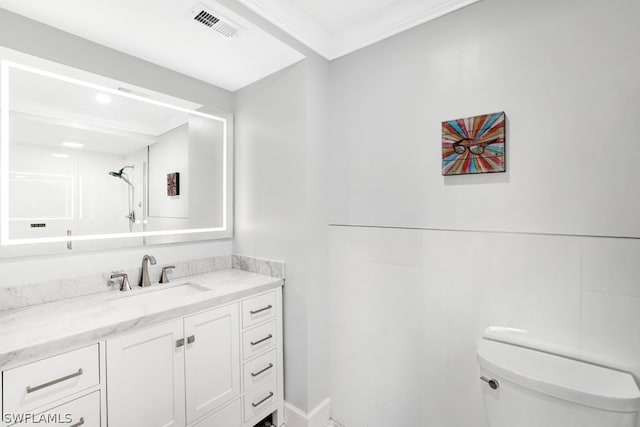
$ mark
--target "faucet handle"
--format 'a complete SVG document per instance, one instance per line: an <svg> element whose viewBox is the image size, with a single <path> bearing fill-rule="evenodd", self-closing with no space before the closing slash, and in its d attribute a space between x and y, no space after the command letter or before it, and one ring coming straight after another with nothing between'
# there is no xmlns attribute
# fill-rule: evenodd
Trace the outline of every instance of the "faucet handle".
<svg viewBox="0 0 640 427"><path fill-rule="evenodd" d="M120 291L130 291L131 289L128 278L128 275L125 273L115 273L110 276L112 278L110 279L122 278L122 282L121 284Z"/></svg>
<svg viewBox="0 0 640 427"><path fill-rule="evenodd" d="M163 284L165 283L169 283L168 273L167 275L168 270L175 269L175 267L174 265L170 265L162 268L162 270L161 277L159 283Z"/></svg>

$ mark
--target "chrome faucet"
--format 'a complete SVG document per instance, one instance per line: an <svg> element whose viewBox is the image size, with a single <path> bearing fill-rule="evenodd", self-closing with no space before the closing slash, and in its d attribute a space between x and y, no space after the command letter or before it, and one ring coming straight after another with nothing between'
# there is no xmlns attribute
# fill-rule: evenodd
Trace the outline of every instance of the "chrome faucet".
<svg viewBox="0 0 640 427"><path fill-rule="evenodd" d="M140 280L139 285L141 287L146 287L151 285L149 278L148 269L148 264L155 265L156 261L155 257L150 255L144 255L142 262L142 271Z"/></svg>

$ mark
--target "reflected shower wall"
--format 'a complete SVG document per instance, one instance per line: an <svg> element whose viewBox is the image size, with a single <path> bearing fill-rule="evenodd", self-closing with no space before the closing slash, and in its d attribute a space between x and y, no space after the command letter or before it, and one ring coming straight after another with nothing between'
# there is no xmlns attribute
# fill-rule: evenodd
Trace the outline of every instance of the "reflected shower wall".
<svg viewBox="0 0 640 427"><path fill-rule="evenodd" d="M15 144L11 149L10 174L11 195L10 208L11 239L40 238L64 235L68 230L74 235L129 232L129 222L125 217L129 211L128 191L125 183L108 175L109 171L120 167L126 163L134 165L134 170L128 172L132 183L139 189L135 194L133 209L140 221L133 225L133 231L143 231L144 205L144 181L146 149L125 156L116 154L81 151L61 153L59 149L35 144ZM121 247L123 242L106 241L92 242L90 248L95 249L97 243L100 248ZM67 243L50 244L54 253ZM132 246L142 244L142 238L130 238ZM76 241L73 246L79 249L86 245L84 241Z"/></svg>

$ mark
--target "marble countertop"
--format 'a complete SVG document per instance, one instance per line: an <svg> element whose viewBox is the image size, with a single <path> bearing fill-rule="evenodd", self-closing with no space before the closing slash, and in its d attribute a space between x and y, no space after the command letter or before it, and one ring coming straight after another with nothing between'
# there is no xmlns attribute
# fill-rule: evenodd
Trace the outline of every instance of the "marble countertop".
<svg viewBox="0 0 640 427"><path fill-rule="evenodd" d="M155 324L187 315L255 294L283 286L283 280L234 269L227 269L178 279L168 284L154 284L147 288L132 286L133 290L128 292L105 292L73 298L7 311L0 311L0 368L32 359L43 357L100 341L129 330Z"/></svg>

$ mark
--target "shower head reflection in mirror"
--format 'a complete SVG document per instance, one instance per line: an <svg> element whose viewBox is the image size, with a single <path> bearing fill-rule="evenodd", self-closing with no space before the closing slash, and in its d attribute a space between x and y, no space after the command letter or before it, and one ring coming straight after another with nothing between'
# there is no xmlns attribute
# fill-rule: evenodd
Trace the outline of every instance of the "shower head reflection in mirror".
<svg viewBox="0 0 640 427"><path fill-rule="evenodd" d="M18 58L5 55L8 49L0 48L0 245L7 246L33 244L52 245L69 241L87 242L84 249L102 248L97 241L116 239L130 247L132 239L139 238L138 244L155 243L230 237L232 228L232 166L233 116L192 102L137 88L132 93L119 90L123 83L58 64L20 54ZM48 201L54 200L58 209L74 213L63 226L62 220L50 221L45 228L31 229L25 225L44 216L49 208L45 202L30 212L27 208L38 203L39 198L31 194L48 194ZM181 196L173 198L166 197L166 174L174 171L181 172ZM39 174L47 176L69 175L77 185L63 185L52 179L44 185L41 179L16 181L17 176ZM110 104L96 102L96 92L111 96ZM60 142L69 140L82 141L72 146ZM127 186L117 185L113 177L121 179ZM109 247L118 247L118 241L113 240ZM66 229L74 229L71 238L66 233ZM0 249L0 256L12 256Z"/></svg>
<svg viewBox="0 0 640 427"><path fill-rule="evenodd" d="M131 186L133 186L133 185L129 180L129 178L125 171L126 168L134 169L133 165L129 166L126 166L122 168L117 172L112 171L108 173L110 175L121 179Z"/></svg>
<svg viewBox="0 0 640 427"><path fill-rule="evenodd" d="M124 181L128 186L128 214L124 217L128 219L129 225L129 231L132 232L136 219L134 207L135 201L135 186L130 180L128 175L125 171L125 169L134 169L133 165L129 166L122 167L118 172L113 171L109 172L109 175L120 179Z"/></svg>

